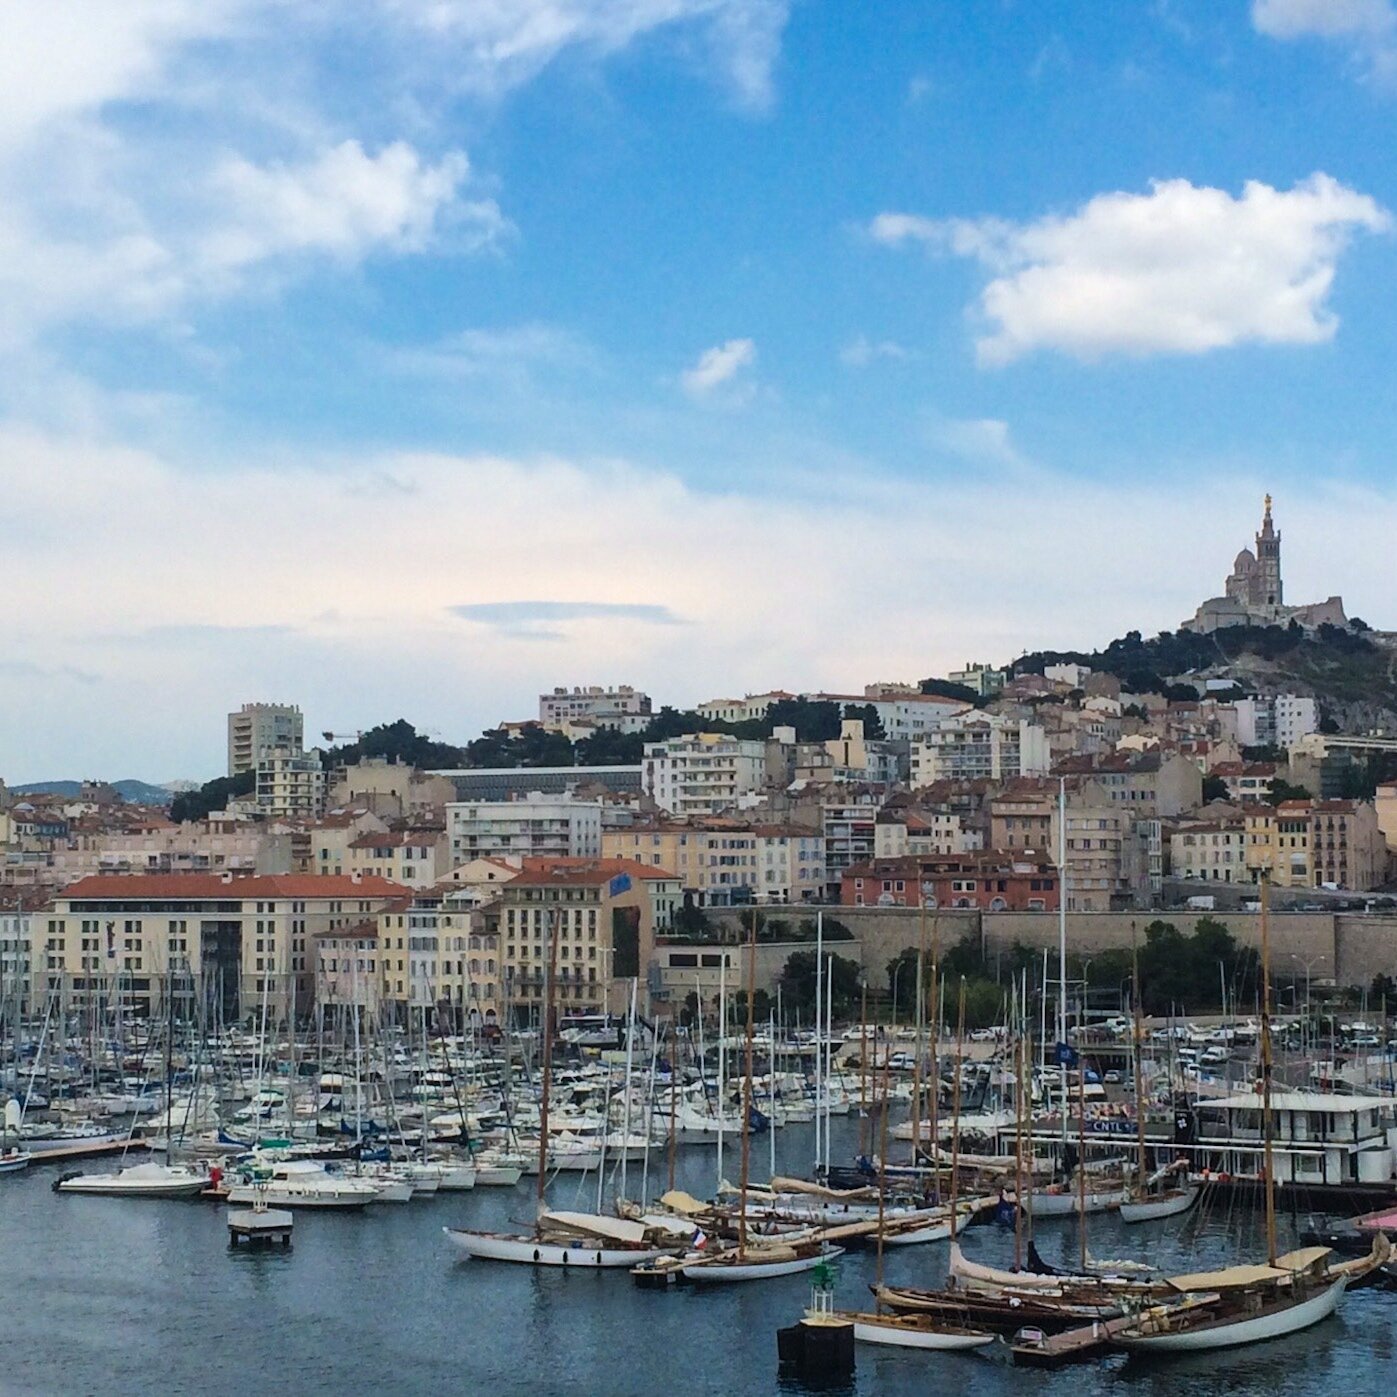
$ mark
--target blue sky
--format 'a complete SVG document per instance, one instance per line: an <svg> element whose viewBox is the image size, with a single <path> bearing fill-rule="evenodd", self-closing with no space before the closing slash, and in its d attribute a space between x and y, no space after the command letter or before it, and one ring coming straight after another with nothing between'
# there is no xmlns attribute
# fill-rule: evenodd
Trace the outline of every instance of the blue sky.
<svg viewBox="0 0 1397 1397"><path fill-rule="evenodd" d="M222 712L251 697L300 699L313 727L352 728L402 713L456 740L530 709L541 686L628 679L675 703L768 686L844 687L1174 624L1219 583L1273 491L1294 601L1340 592L1373 624L1397 624L1386 550L1397 507L1391 475L1397 18L1390 0L1163 0L1135 5L978 0L856 5L827 0L350 0L331 6L261 0L0 1L0 534L22 586L0 620L0 775L210 776L219 767Z"/></svg>

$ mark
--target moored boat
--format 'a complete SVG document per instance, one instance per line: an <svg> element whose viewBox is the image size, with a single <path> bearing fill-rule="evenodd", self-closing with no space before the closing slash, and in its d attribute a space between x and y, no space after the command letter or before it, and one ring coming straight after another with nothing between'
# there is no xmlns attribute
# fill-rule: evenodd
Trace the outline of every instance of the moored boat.
<svg viewBox="0 0 1397 1397"><path fill-rule="evenodd" d="M146 1162L110 1173L69 1175L55 1181L54 1192L122 1197L176 1198L196 1196L208 1186L208 1177L203 1171L181 1166Z"/></svg>

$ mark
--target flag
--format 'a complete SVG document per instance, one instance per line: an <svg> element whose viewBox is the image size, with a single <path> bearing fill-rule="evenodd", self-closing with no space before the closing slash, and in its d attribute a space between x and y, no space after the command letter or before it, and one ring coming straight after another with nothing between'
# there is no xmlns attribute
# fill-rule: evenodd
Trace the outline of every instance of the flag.
<svg viewBox="0 0 1397 1397"><path fill-rule="evenodd" d="M1078 1063L1078 1054L1070 1045L1064 1042L1058 1042L1055 1047L1055 1054L1058 1065L1067 1068L1075 1068Z"/></svg>
<svg viewBox="0 0 1397 1397"><path fill-rule="evenodd" d="M610 879L608 886L608 895L613 897L629 891L632 885L630 875L622 871Z"/></svg>
<svg viewBox="0 0 1397 1397"><path fill-rule="evenodd" d="M706 1246L708 1238L701 1228L696 1228L692 1241L693 1248L697 1250L703 1250Z"/></svg>

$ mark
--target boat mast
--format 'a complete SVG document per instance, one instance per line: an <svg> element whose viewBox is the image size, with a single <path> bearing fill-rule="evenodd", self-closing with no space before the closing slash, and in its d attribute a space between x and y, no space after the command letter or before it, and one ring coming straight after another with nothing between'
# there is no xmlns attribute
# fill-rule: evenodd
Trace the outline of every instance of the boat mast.
<svg viewBox="0 0 1397 1397"><path fill-rule="evenodd" d="M1143 1040L1138 957L1138 950L1132 946L1132 987L1134 1032L1133 1037L1133 1065L1135 1105L1137 1120L1137 1154L1138 1188L1142 1198L1146 1187L1146 1130L1142 1064Z"/></svg>
<svg viewBox="0 0 1397 1397"><path fill-rule="evenodd" d="M747 1203L750 1167L750 1129L752 1109L755 967L758 910L755 903L751 910L750 926L747 950L746 986L745 1064L742 1101L742 1112L739 1235L738 1259L745 1257L747 1241Z"/></svg>
<svg viewBox="0 0 1397 1397"><path fill-rule="evenodd" d="M859 1153L860 1159L866 1159L868 1155L868 1064L867 983L862 988L861 1007L860 1038L860 1106Z"/></svg>
<svg viewBox="0 0 1397 1397"><path fill-rule="evenodd" d="M1084 1272L1087 1268L1088 1245L1087 1236L1085 1126L1085 1100L1084 1087L1085 1069L1084 1060L1079 1057L1077 1065L1078 1085L1077 1101L1079 1120L1078 1164L1077 1168L1078 1178L1079 1246L1081 1267Z"/></svg>
<svg viewBox="0 0 1397 1397"><path fill-rule="evenodd" d="M921 1115L923 1037L924 1015L924 966L926 946L926 920L925 897L923 893L919 898L919 914L918 945L914 996L915 1000L914 1059L911 1113L912 1139L912 1163L915 1168L918 1161Z"/></svg>
<svg viewBox="0 0 1397 1397"><path fill-rule="evenodd" d="M548 922L548 952L546 960L542 1072L540 1108L540 1125L537 1200L537 1210L540 1218L544 1210L547 1169L549 1118L553 1048L553 1011L559 911L555 907L550 914Z"/></svg>
<svg viewBox="0 0 1397 1397"><path fill-rule="evenodd" d="M1261 1052L1263 1135L1263 1163L1265 1182L1266 1229L1269 1265L1275 1267L1278 1253L1277 1240L1275 1184L1273 1167L1272 1056L1270 1016L1269 870L1262 868L1260 875L1261 1009Z"/></svg>
<svg viewBox="0 0 1397 1397"><path fill-rule="evenodd" d="M1021 1001L1015 1023L1015 1241L1014 1265L1016 1270L1021 1267L1022 1259L1024 1205L1024 1129L1026 1046L1023 1024L1027 1011L1026 1004Z"/></svg>
<svg viewBox="0 0 1397 1397"><path fill-rule="evenodd" d="M953 1098L952 1164L950 1210L950 1241L955 1244L958 1200L959 1172L960 1123L963 1065L963 1047L966 993L966 981L962 975L959 991L956 1046L956 1059Z"/></svg>
<svg viewBox="0 0 1397 1397"><path fill-rule="evenodd" d="M879 1296L876 1308L880 1314L882 1306L881 1293L883 1280L884 1238L887 1176L888 1126L890 1114L890 1073L891 1047L889 1042L885 1047L882 1081L882 1111L880 1125L878 1188L878 1218L875 1295ZM894 997L892 1008L892 1026L895 1034L897 1005Z"/></svg>
<svg viewBox="0 0 1397 1397"><path fill-rule="evenodd" d="M931 1030L931 1058L932 1088L930 1100L930 1139L935 1198L939 1203L940 1195L939 1133L939 1094L941 1080L939 1062L939 1040L942 1018L939 990L939 912L932 917L931 942L931 977L928 991L933 1019ZM913 1160L917 1160L917 1151L914 1147Z"/></svg>
<svg viewBox="0 0 1397 1397"><path fill-rule="evenodd" d="M1067 980L1066 957L1066 826L1065 777L1060 777L1058 809L1059 821L1058 861L1059 885L1059 984L1057 1025L1058 1033L1060 1072L1059 1090L1062 1141L1065 1149L1067 1138Z"/></svg>
<svg viewBox="0 0 1397 1397"><path fill-rule="evenodd" d="M823 1001L823 910L817 910L816 927L815 999L814 1010L814 1062L815 1072L814 1169L818 1178L822 1158L821 1147L822 1110L821 1091L822 1064L821 1023Z"/></svg>

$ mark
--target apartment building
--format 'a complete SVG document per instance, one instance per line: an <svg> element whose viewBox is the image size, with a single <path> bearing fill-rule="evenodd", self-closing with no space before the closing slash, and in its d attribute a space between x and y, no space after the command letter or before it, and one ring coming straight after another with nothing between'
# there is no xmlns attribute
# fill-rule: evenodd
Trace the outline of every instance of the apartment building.
<svg viewBox="0 0 1397 1397"><path fill-rule="evenodd" d="M1276 694L1236 700L1234 706L1236 714L1236 738L1242 746L1271 745L1288 748L1307 735L1318 731L1320 713L1316 700L1312 697L1289 694Z"/></svg>
<svg viewBox="0 0 1397 1397"><path fill-rule="evenodd" d="M1197 808L1202 802L1202 774L1196 762L1175 752L1162 754L1156 749L1141 752L1118 752L1103 756L1082 756L1064 760L1055 767L1053 774L1090 779L1102 788L1111 803L1119 805L1140 819L1170 818Z"/></svg>
<svg viewBox="0 0 1397 1397"><path fill-rule="evenodd" d="M1075 793L1066 806L1063 893L1068 911L1085 912L1121 910L1146 903L1162 867L1162 848L1157 821L1142 821L1134 811L1103 796L1098 787ZM1053 807L1050 835L1054 861L1064 832L1060 828L1058 809Z"/></svg>
<svg viewBox="0 0 1397 1397"><path fill-rule="evenodd" d="M613 687L592 686L567 688L559 687L539 696L539 723L549 731L566 731L579 722L592 727L610 728L629 733L642 731L649 724L652 714L652 701L648 695L628 685Z"/></svg>
<svg viewBox="0 0 1397 1397"><path fill-rule="evenodd" d="M721 814L735 807L741 797L760 791L765 781L766 743L759 741L740 740L720 734L700 733L646 744L643 767L643 790L662 812L685 817Z"/></svg>
<svg viewBox="0 0 1397 1397"><path fill-rule="evenodd" d="M1260 803L1268 799L1279 773L1278 765L1267 762L1219 762L1214 764L1208 774L1223 781L1226 787L1228 799L1241 804Z"/></svg>
<svg viewBox="0 0 1397 1397"><path fill-rule="evenodd" d="M316 968L314 937L362 923L408 890L381 878L301 875L237 877L227 874L96 876L79 880L56 897L51 909L31 920L34 993L63 992L75 1006L111 999L117 988L138 1013L159 1012L170 976L189 976L210 1013L216 1007L227 1022L260 1010L264 1000L273 1019L284 1019L294 1001L298 1014L310 1012Z"/></svg>
<svg viewBox="0 0 1397 1397"><path fill-rule="evenodd" d="M32 946L32 921L45 901L41 895L18 892L0 893L0 1004L25 1014L33 1013L31 952Z"/></svg>
<svg viewBox="0 0 1397 1397"><path fill-rule="evenodd" d="M945 855L963 853L981 847L980 832L965 827L959 814L951 810L890 805L879 812L875 819L874 858L889 858L907 855Z"/></svg>
<svg viewBox="0 0 1397 1397"><path fill-rule="evenodd" d="M366 833L349 843L347 851L348 871L351 876L380 878L409 888L420 889L433 886L450 871L450 856L447 835L442 829L419 827L408 829Z"/></svg>
<svg viewBox="0 0 1397 1397"><path fill-rule="evenodd" d="M639 979L641 1007L648 1012L648 968L653 957L656 932L668 929L681 900L680 882L672 873L620 859L525 859L518 875L499 888L498 912L504 985L516 1019L537 1025L542 1021L551 930L556 930L556 1002L560 1014L618 1012L629 1002L631 980Z"/></svg>
<svg viewBox="0 0 1397 1397"><path fill-rule="evenodd" d="M777 702L794 698L793 694L783 691L771 691L763 694L747 695L743 699L729 698L717 698L700 703L695 710L706 720L733 723L764 720L772 706Z"/></svg>
<svg viewBox="0 0 1397 1397"><path fill-rule="evenodd" d="M603 834L603 857L624 859L676 874L683 893L700 906L727 906L753 902L794 903L816 901L822 897L825 883L824 840L818 832L798 826L708 820L691 822L657 821Z"/></svg>
<svg viewBox="0 0 1397 1397"><path fill-rule="evenodd" d="M474 897L472 888L421 890L408 902L389 905L378 917L378 945L383 978L382 998L385 1009L396 1022L417 1021L425 1011L436 1027L450 1026L459 1032L503 1023L503 977L499 939L499 910L493 896L482 902Z"/></svg>
<svg viewBox="0 0 1397 1397"><path fill-rule="evenodd" d="M1056 845L1052 842L1054 813L1058 798L1057 783L1024 779L1008 785L1005 789L989 798L987 802L989 822L989 847L997 849L1056 853Z"/></svg>
<svg viewBox="0 0 1397 1397"><path fill-rule="evenodd" d="M1326 800L1313 802L1310 808L1310 844L1314 879L1318 886L1367 891L1379 887L1387 878L1388 859L1385 839L1379 826L1375 806L1371 802L1351 800Z"/></svg>
<svg viewBox="0 0 1397 1397"><path fill-rule="evenodd" d="M1310 844L1310 803L1306 801L1286 801L1275 807L1264 805L1249 807L1244 813L1246 840L1246 862L1252 881L1258 881L1264 871L1274 886L1285 888L1311 887L1315 885Z"/></svg>
<svg viewBox="0 0 1397 1397"><path fill-rule="evenodd" d="M852 865L867 861L875 856L877 840L877 817L880 807L877 797L871 794L865 798L846 801L830 801L821 807L821 833L823 838L826 885L832 896L836 896L844 871Z"/></svg>
<svg viewBox="0 0 1397 1397"><path fill-rule="evenodd" d="M247 822L215 821L151 829L137 833L113 832L99 827L89 828L75 822L66 840L55 845L50 860L54 883L61 885L95 874L182 873L286 874L292 871L292 843L290 834Z"/></svg>
<svg viewBox="0 0 1397 1397"><path fill-rule="evenodd" d="M231 777L256 770L262 757L277 749L298 754L304 750L304 729L302 712L297 706L271 703L244 703L239 710L227 715L227 774Z"/></svg>
<svg viewBox="0 0 1397 1397"><path fill-rule="evenodd" d="M279 747L265 753L256 762L255 800L258 811L267 819L320 819L326 812L327 779L318 752L306 753Z"/></svg>
<svg viewBox="0 0 1397 1397"><path fill-rule="evenodd" d="M895 906L998 911L1050 911L1058 908L1058 875L1054 864L1047 858L990 850L945 857L906 856L893 859L875 859L846 868L840 880L840 902L846 906Z"/></svg>
<svg viewBox="0 0 1397 1397"><path fill-rule="evenodd" d="M1046 731L1035 723L974 710L947 718L940 726L911 748L911 783L915 789L943 780L988 780L1002 782L1047 772L1051 763Z"/></svg>
<svg viewBox="0 0 1397 1397"><path fill-rule="evenodd" d="M1245 821L1199 822L1170 833L1170 873L1174 878L1227 883L1240 883L1253 881L1247 862L1247 833Z"/></svg>
<svg viewBox="0 0 1397 1397"><path fill-rule="evenodd" d="M509 858L595 858L602 854L603 802L535 792L523 798L499 801L451 802L446 807L447 832L452 864L461 864L480 857Z"/></svg>

